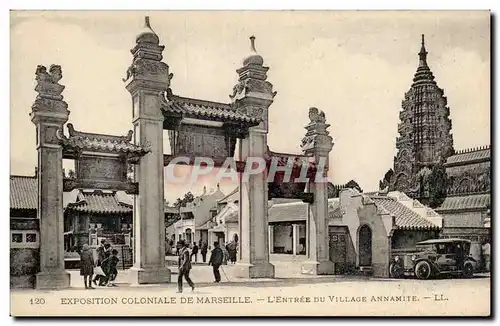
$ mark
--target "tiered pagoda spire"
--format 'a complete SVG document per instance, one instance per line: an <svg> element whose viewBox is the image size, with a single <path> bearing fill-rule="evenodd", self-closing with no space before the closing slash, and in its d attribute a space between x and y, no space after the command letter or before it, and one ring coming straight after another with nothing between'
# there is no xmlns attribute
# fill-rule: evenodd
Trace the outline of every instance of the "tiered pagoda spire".
<svg viewBox="0 0 500 326"><path fill-rule="evenodd" d="M425 168L431 168L438 163L443 161L453 153L453 141L451 131L452 126L447 105L447 100L442 89L438 87L433 74L428 65L427 58L428 53L426 49L424 35L422 35L421 48L419 54L419 63L410 88L402 102L402 110L400 114L400 122L398 126L399 136L396 141L396 146L398 153L394 160L394 172L390 188L410 193L419 187L418 172Z"/></svg>

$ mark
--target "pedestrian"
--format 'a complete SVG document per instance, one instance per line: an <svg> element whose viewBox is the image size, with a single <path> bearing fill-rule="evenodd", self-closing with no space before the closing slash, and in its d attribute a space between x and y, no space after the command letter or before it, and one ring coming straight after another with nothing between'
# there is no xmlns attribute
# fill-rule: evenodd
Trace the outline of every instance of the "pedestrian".
<svg viewBox="0 0 500 326"><path fill-rule="evenodd" d="M213 272L215 280L215 283L219 283L221 279L219 269L223 262L224 256L223 258L224 254L220 247L218 242L214 242L214 248L211 253L211 256L209 262L209 266L211 265L213 268Z"/></svg>
<svg viewBox="0 0 500 326"><path fill-rule="evenodd" d="M111 258L111 253L110 251L106 251L105 254L105 259L102 261L101 266L104 275L99 277L99 281L98 285L101 286L106 286L109 280L110 270L111 263L110 256Z"/></svg>
<svg viewBox="0 0 500 326"><path fill-rule="evenodd" d="M206 261L206 257L208 249L208 246L206 242L203 242L202 246L201 244L201 252L203 263L207 262Z"/></svg>
<svg viewBox="0 0 500 326"><path fill-rule="evenodd" d="M197 263L197 259L198 249L199 249L197 244L195 243L193 243L192 252L192 258L194 255L194 262Z"/></svg>
<svg viewBox="0 0 500 326"><path fill-rule="evenodd" d="M227 264L229 258L229 254L225 244L223 242L220 247L223 252L223 260L222 264L224 265L228 265Z"/></svg>
<svg viewBox="0 0 500 326"><path fill-rule="evenodd" d="M228 244L227 249L229 254L229 258L231 263L234 264L236 263L237 253L237 243L233 240Z"/></svg>
<svg viewBox="0 0 500 326"><path fill-rule="evenodd" d="M84 244L82 250L80 254L80 275L84 277L85 289L94 289L92 286L92 276L94 272L94 260L92 251L88 244Z"/></svg>
<svg viewBox="0 0 500 326"><path fill-rule="evenodd" d="M485 268L486 272L490 272L491 252L490 244L487 242L486 242L482 245L483 259L484 257Z"/></svg>
<svg viewBox="0 0 500 326"><path fill-rule="evenodd" d="M100 267L102 262L105 258L105 250L106 240L102 238L100 246L97 249L97 266ZM96 275L93 281L95 285L97 285L97 281L103 276L97 274Z"/></svg>
<svg viewBox="0 0 500 326"><path fill-rule="evenodd" d="M108 279L108 286L115 286L114 282L116 279L118 273L117 269L117 265L119 261L119 260L118 256L117 258L118 252L115 248L111 251L111 255L109 259L109 264L107 277Z"/></svg>
<svg viewBox="0 0 500 326"><path fill-rule="evenodd" d="M191 255L188 248L189 244L183 240L181 240L180 243L182 246L179 253L178 266L179 266L178 283L178 289L177 293L183 293L183 276L194 292L195 286L189 276L190 271L192 266L191 263Z"/></svg>

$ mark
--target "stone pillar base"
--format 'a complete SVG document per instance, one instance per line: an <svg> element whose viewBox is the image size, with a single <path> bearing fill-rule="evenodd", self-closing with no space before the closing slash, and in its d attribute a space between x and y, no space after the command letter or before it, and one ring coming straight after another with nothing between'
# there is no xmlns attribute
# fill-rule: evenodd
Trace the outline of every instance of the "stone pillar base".
<svg viewBox="0 0 500 326"><path fill-rule="evenodd" d="M275 278L275 266L267 262L265 263L256 263L252 264L244 263L237 263L235 266L235 273L236 277L243 278L253 279L260 278Z"/></svg>
<svg viewBox="0 0 500 326"><path fill-rule="evenodd" d="M333 275L335 271L335 267L333 262L329 261L323 261L319 262L315 261L306 261L302 263L301 268L301 273L303 274L314 275Z"/></svg>
<svg viewBox="0 0 500 326"><path fill-rule="evenodd" d="M70 274L63 270L58 271L50 272L41 272L36 275L36 280L35 282L37 290L58 289L65 289L70 287Z"/></svg>
<svg viewBox="0 0 500 326"><path fill-rule="evenodd" d="M154 268L139 268L133 267L129 269L130 281L131 284L152 284L171 283L171 273L170 269L166 267L152 269Z"/></svg>

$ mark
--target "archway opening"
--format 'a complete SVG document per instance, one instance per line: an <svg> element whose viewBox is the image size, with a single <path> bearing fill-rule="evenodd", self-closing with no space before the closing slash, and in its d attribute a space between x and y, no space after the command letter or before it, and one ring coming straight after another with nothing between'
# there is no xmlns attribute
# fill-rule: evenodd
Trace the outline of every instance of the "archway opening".
<svg viewBox="0 0 500 326"><path fill-rule="evenodd" d="M358 233L359 241L359 266L371 266L372 262L372 231L368 225L363 225L359 230L359 235Z"/></svg>

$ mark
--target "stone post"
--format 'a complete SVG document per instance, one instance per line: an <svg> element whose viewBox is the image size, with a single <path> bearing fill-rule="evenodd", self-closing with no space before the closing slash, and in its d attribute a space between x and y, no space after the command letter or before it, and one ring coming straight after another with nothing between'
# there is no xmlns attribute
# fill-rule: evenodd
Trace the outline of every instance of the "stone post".
<svg viewBox="0 0 500 326"><path fill-rule="evenodd" d="M70 286L70 275L64 269L63 203L63 183L62 150L59 140L58 133L62 131L70 113L67 109L68 105L63 99L62 92L66 87L58 83L62 76L61 66L51 65L47 73L46 67L39 65L36 71L36 79L37 83L35 90L38 94L32 106L31 120L36 126L36 146L38 153L38 203L37 216L40 221L40 271L36 276L36 289L62 289Z"/></svg>
<svg viewBox="0 0 500 326"><path fill-rule="evenodd" d="M160 92L166 90L170 83L169 66L161 61L164 47L159 45L159 38L151 28L148 17L146 17L145 26L136 39L136 45L131 51L133 55L132 65L127 69L126 88L132 96L133 108L134 142L138 144L146 144L150 146L151 151L141 158L134 171L135 181L139 183L139 194L134 197L134 220L135 260L131 275L133 283L161 283L170 282L170 272L165 263L165 250L164 241L165 237L164 218L164 185L163 162L163 116L160 105L159 98Z"/></svg>
<svg viewBox="0 0 500 326"><path fill-rule="evenodd" d="M274 266L269 263L269 240L267 235L268 225L268 195L267 172L264 168L262 173L250 175L246 180L240 181L239 189L241 197L239 215L241 241L240 254L241 259L238 265L239 276L246 278L274 278ZM250 128L247 138L241 139L240 147L242 160L246 161L250 157L263 159L267 151L268 109L271 104L276 93L272 91L273 86L270 82L266 81L268 68L263 66L263 58L256 53L254 41L256 37L251 37L251 53L243 59L243 67L237 70L239 77L238 84L233 88L232 103L234 109L253 117L258 117L262 119L260 125Z"/></svg>
<svg viewBox="0 0 500 326"><path fill-rule="evenodd" d="M314 157L317 168L316 176L312 177L308 182L308 188L314 197L313 203L309 205L309 212L307 222L307 261L303 263L301 270L303 274L325 275L334 274L334 264L329 259L328 236L328 209L327 186L328 156L333 146L333 141L327 130L329 126L326 122L324 113L315 108L310 108L309 113L310 123L304 128L308 131L302 141L301 147L304 153L308 156Z"/></svg>

